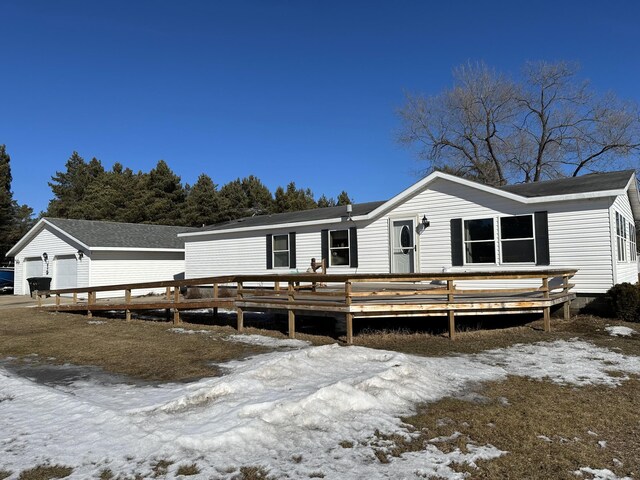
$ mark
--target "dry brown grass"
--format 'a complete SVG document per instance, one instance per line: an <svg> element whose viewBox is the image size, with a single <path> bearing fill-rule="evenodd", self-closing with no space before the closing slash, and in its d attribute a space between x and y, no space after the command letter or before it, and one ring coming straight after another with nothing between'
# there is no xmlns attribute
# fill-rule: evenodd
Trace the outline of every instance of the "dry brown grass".
<svg viewBox="0 0 640 480"><path fill-rule="evenodd" d="M73 469L69 467L58 465L40 465L33 468L22 471L18 478L20 480L46 480L64 478L68 476L72 473Z"/></svg>
<svg viewBox="0 0 640 480"><path fill-rule="evenodd" d="M511 478L516 479L575 479L574 471L582 467L608 468L620 476L637 476L640 471L640 412L637 405L640 394L640 380L632 379L615 388L597 386L577 388L511 376L506 381L490 383L478 392L483 397L480 402L450 398L426 406L420 414L404 419L421 433L412 442L401 438L393 438L397 446L389 454L399 455L405 452L423 449L427 442L446 452L459 448L464 452L469 444L483 445L490 444L508 453L497 459L478 462L478 470L462 465L457 466L457 470L468 472L475 479ZM445 442L436 442L432 439L452 436L456 431L462 435Z"/></svg>
<svg viewBox="0 0 640 480"><path fill-rule="evenodd" d="M179 475L186 476L191 476L196 475L200 473L200 470L194 462L193 464L183 465L179 466L177 470L176 475L181 476Z"/></svg>
<svg viewBox="0 0 640 480"><path fill-rule="evenodd" d="M379 330L367 330L354 337L354 344L373 348L384 349L425 356L443 356L453 354L471 354L497 348L505 348L515 344L523 344L562 339L567 340L578 336L599 346L607 348L619 348L620 353L636 355L640 356L640 335L629 337L613 337L603 329L609 324L626 325L640 332L640 324L620 322L615 320L583 315L567 320L553 319L551 332L544 332L541 320L504 328L469 330L457 333L456 339L452 341L443 333L437 334L418 332L405 329L399 331Z"/></svg>
<svg viewBox="0 0 640 480"><path fill-rule="evenodd" d="M0 358L11 356L20 358L35 354L49 362L99 366L110 372L127 375L147 380L184 380L218 374L218 369L210 364L231 360L266 351L261 347L226 341L221 339L236 331L228 327L215 327L199 325L182 325L186 328L211 331L210 335L195 334L191 335L174 333L168 330L174 326L170 323L138 320L127 322L96 317L91 320L106 323L90 324L85 316L71 314L39 312L32 309L0 309Z"/></svg>

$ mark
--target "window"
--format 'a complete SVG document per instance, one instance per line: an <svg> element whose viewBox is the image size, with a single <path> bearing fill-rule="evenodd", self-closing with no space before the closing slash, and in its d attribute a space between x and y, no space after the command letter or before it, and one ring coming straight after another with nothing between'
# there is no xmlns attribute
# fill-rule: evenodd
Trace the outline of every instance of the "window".
<svg viewBox="0 0 640 480"><path fill-rule="evenodd" d="M289 236L285 234L286 235L273 235L272 239L273 243L273 264L274 268L289 268Z"/></svg>
<svg viewBox="0 0 640 480"><path fill-rule="evenodd" d="M465 263L495 263L496 261L493 218L464 220L464 241Z"/></svg>
<svg viewBox="0 0 640 480"><path fill-rule="evenodd" d="M330 266L339 266L343 265L350 266L349 230L337 230L329 232L329 248Z"/></svg>
<svg viewBox="0 0 640 480"><path fill-rule="evenodd" d="M630 261L635 262L637 261L637 232L634 224L630 221L629 226L630 251Z"/></svg>
<svg viewBox="0 0 640 480"><path fill-rule="evenodd" d="M627 229L627 223L624 217L616 211L616 232L617 242L618 262L626 262L626 251Z"/></svg>
<svg viewBox="0 0 640 480"><path fill-rule="evenodd" d="M500 217L500 224L501 255L503 263L530 262L535 262L535 247L533 217L532 215L520 215L522 216Z"/></svg>

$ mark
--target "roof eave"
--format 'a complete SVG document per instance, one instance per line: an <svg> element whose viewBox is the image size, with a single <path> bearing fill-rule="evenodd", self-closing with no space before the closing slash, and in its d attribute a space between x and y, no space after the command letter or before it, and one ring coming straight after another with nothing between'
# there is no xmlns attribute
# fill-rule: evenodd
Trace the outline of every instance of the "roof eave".
<svg viewBox="0 0 640 480"><path fill-rule="evenodd" d="M40 229L47 225L79 245L85 249L89 250L90 247L51 222L45 218L41 218L14 246L6 253L6 257L12 257L23 248L25 243Z"/></svg>
<svg viewBox="0 0 640 480"><path fill-rule="evenodd" d="M256 231L291 228L297 228L307 226L333 224L347 221L344 216L313 221L297 222L253 226L249 227L244 227L223 229L184 233L178 234L178 237L190 237L216 235L231 233L238 233L250 231ZM367 218L364 214L359 216L352 216L350 221L364 220Z"/></svg>
<svg viewBox="0 0 640 480"><path fill-rule="evenodd" d="M90 253L91 252L115 251L118 252L124 251L147 252L184 252L184 248L157 248L135 247L93 247L89 248Z"/></svg>

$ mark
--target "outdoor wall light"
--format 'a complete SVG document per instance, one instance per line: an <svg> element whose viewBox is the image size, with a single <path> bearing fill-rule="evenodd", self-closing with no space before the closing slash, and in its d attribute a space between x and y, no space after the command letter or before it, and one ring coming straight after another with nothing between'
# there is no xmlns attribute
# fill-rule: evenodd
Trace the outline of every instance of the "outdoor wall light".
<svg viewBox="0 0 640 480"><path fill-rule="evenodd" d="M423 217L421 221L421 223L424 229L428 228L430 225L430 223L426 216L427 215L423 215Z"/></svg>
<svg viewBox="0 0 640 480"><path fill-rule="evenodd" d="M46 252L42 254L42 257L45 262L49 261L48 260L48 255Z"/></svg>
<svg viewBox="0 0 640 480"><path fill-rule="evenodd" d="M78 259L81 260L83 259L84 253L80 250L77 251Z"/></svg>

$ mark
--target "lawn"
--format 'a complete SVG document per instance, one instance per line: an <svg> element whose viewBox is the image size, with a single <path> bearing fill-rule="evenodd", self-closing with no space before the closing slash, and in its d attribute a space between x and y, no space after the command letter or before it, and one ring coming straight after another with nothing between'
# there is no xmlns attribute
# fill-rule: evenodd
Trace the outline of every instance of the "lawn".
<svg viewBox="0 0 640 480"><path fill-rule="evenodd" d="M544 333L539 322L482 330L467 326L453 342L438 332L375 330L370 324L360 331L352 348L342 345L343 338L314 333L310 327L293 342L286 339L281 322L258 316L248 319L247 335L239 336L224 317L214 326L209 315L177 328L163 321L136 320L128 322L112 318L38 312L29 308L0 310L0 461L0 478L220 478L239 479L280 478L568 478L637 478L640 473L640 409L640 333L614 337L609 326L622 325L640 332L640 326L585 316L553 321L554 332Z"/></svg>

